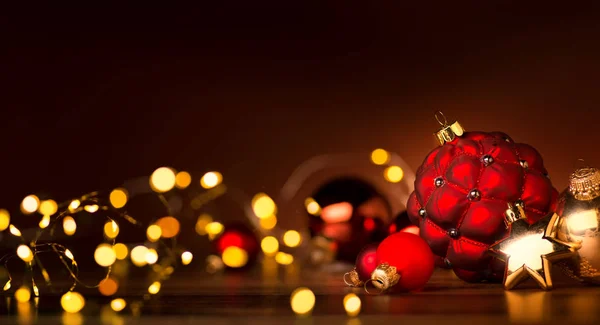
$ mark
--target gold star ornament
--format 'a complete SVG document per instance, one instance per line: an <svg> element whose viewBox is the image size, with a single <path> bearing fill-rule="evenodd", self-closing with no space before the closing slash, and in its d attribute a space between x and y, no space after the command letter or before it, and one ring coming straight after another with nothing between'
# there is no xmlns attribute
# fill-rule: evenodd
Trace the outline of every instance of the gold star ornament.
<svg viewBox="0 0 600 325"><path fill-rule="evenodd" d="M503 282L505 290L510 290L531 276L543 290L549 290L553 288L551 272L552 263L567 258L573 257L578 247L556 239L556 231L559 218L557 214L548 215L532 225L528 225L522 205L509 205L505 213L505 221L508 228L510 228L508 237L490 246L490 252L506 262L506 268Z"/></svg>

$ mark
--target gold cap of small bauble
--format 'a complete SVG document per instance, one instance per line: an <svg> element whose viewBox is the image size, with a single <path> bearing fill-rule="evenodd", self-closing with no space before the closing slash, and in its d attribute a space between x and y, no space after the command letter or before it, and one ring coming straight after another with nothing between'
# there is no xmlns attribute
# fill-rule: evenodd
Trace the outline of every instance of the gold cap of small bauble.
<svg viewBox="0 0 600 325"><path fill-rule="evenodd" d="M397 284L401 276L397 272L397 267L391 266L387 263L383 263L378 265L376 269L372 272L370 280L374 286L382 291L382 292L387 290L391 287Z"/></svg>
<svg viewBox="0 0 600 325"><path fill-rule="evenodd" d="M578 169L572 173L569 179L569 192L578 200L591 200L599 196L600 196L600 172L598 169L590 167L584 167Z"/></svg>
<svg viewBox="0 0 600 325"><path fill-rule="evenodd" d="M461 125L456 121L448 125L446 118L442 112L438 111L435 115L437 122L443 127L435 133L434 133L440 145L444 145L445 143L453 141L457 136L462 136L465 131Z"/></svg>

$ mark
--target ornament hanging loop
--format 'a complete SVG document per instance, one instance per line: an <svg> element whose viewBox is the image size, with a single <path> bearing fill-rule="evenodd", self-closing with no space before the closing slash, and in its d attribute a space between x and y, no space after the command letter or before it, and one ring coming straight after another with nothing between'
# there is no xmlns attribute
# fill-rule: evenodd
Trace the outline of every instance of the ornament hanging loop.
<svg viewBox="0 0 600 325"><path fill-rule="evenodd" d="M370 282L372 283L376 282L374 280L370 279L368 279L364 284L364 289L367 294L379 294L377 295L384 293L385 290L379 288L375 286L374 287L379 289L379 292L375 293L368 290L368 285Z"/></svg>
<svg viewBox="0 0 600 325"><path fill-rule="evenodd" d="M461 125L456 121L449 125L447 120L444 114L440 111L437 111L434 116L439 124L441 125L441 129L434 133L440 145L445 145L443 144L453 141L457 137L459 137L463 135L465 131Z"/></svg>
<svg viewBox="0 0 600 325"><path fill-rule="evenodd" d="M435 118L440 125L440 126L445 127L447 126L447 120L445 116L441 111L437 111L434 115ZM443 123L442 121L443 119Z"/></svg>
<svg viewBox="0 0 600 325"><path fill-rule="evenodd" d="M363 285L363 283L359 278L358 272L354 269L344 274L343 279L346 285L352 287L358 287Z"/></svg>
<svg viewBox="0 0 600 325"><path fill-rule="evenodd" d="M588 168L590 167L585 161L584 159L580 158L578 158L575 167L576 171L577 169Z"/></svg>

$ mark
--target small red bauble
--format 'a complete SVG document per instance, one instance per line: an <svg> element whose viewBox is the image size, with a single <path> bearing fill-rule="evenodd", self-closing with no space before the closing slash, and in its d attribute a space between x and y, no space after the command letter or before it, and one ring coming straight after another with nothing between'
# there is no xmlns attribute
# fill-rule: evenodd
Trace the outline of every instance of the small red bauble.
<svg viewBox="0 0 600 325"><path fill-rule="evenodd" d="M446 125L437 133L441 146L430 152L416 172L415 189L407 202L409 218L420 228L420 235L429 245L434 253L448 268L452 268L459 277L467 281L501 281L503 274L503 265L487 254L489 246L507 235L507 230L503 215L508 203L521 204L524 208L531 223L535 222L552 210L555 204L558 193L551 184L539 153L531 146L514 142L508 135L500 132L464 132L457 122L450 126Z"/></svg>
<svg viewBox="0 0 600 325"><path fill-rule="evenodd" d="M370 278L372 273L378 265L376 252L379 244L377 243L373 243L364 247L358 255L356 260L355 267L358 274L360 280L365 281Z"/></svg>
<svg viewBox="0 0 600 325"><path fill-rule="evenodd" d="M432 276L434 269L434 256L430 248L424 240L417 235L406 232L398 232L391 235L381 242L377 250L377 261L378 265L385 263L396 268L396 273L400 275L399 282L390 288L395 291L413 291L423 288Z"/></svg>

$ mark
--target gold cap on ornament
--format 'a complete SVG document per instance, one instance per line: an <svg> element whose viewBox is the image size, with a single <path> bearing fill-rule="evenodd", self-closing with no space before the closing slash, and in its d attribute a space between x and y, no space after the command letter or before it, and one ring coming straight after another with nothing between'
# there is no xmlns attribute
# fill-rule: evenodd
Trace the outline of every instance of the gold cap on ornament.
<svg viewBox="0 0 600 325"><path fill-rule="evenodd" d="M569 180L569 192L578 200L591 200L599 196L600 196L600 172L598 169L590 167L584 167L578 169L570 175Z"/></svg>
<svg viewBox="0 0 600 325"><path fill-rule="evenodd" d="M398 274L395 266L391 266L387 263L383 263L378 265L376 269L372 272L371 277L365 284L365 291L367 291L366 286L370 281L373 285L375 287L383 292L387 290L398 283L400 279L400 274Z"/></svg>
<svg viewBox="0 0 600 325"><path fill-rule="evenodd" d="M507 228L512 224L517 221L521 219L526 219L526 215L522 204L518 203L513 204L509 203L508 204L508 208L505 212L505 224Z"/></svg>
<svg viewBox="0 0 600 325"><path fill-rule="evenodd" d="M444 145L445 143L453 141L457 136L462 136L465 131L461 125L456 121L448 125L447 119L441 111L435 112L435 117L438 123L443 127L435 133L435 135L440 145Z"/></svg>

